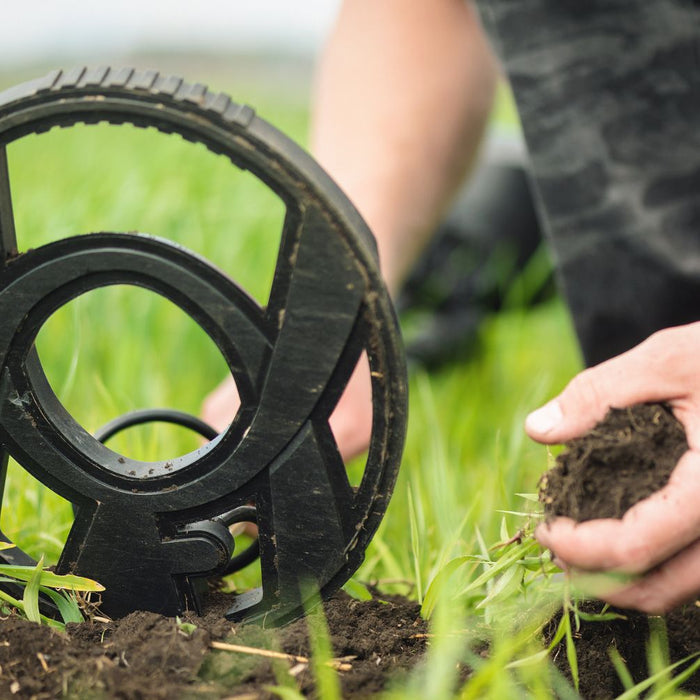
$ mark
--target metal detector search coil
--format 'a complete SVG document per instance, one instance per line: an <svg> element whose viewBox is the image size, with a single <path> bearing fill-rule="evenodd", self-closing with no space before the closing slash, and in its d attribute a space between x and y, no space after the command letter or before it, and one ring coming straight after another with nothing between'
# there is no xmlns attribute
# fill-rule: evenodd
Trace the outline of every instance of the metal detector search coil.
<svg viewBox="0 0 700 700"><path fill-rule="evenodd" d="M386 509L397 475L406 426L406 369L395 314L379 273L375 245L369 229L344 195L308 154L247 108L202 86L151 71L122 68L82 68L48 75L0 93L0 460L3 482L9 455L41 482L74 504L75 519L56 570L88 576L104 584L103 610L116 617L140 608L174 616L187 608L200 610L208 576L230 572L234 545L227 525L241 519L256 519L263 585L236 597L226 617L237 620L264 618L267 624L281 624L301 614L312 589L327 597L355 572ZM57 127L103 122L149 127L196 142L254 174L283 200L286 213L270 298L262 308L234 282L206 260L166 240L139 234L103 232L65 238L32 250L23 250L15 232L6 148L12 141ZM216 343L235 379L243 403L231 426L198 450L169 461L146 463L118 454L82 428L64 408L49 385L33 344L37 334L52 312L91 289L114 284L137 285L164 296L193 318ZM353 489L327 422L363 352L369 357L372 379L372 437L361 485ZM0 560L31 564L29 555L16 548L0 552Z"/></svg>

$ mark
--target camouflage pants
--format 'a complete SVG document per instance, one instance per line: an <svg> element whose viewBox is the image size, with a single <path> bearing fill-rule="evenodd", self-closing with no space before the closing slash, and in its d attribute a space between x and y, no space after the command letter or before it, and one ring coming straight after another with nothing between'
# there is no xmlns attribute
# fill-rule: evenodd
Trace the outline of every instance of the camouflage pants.
<svg viewBox="0 0 700 700"><path fill-rule="evenodd" d="M552 248L560 283L569 305L587 364L593 364L635 345L657 329L700 319L700 3L690 0L477 0L483 21L511 81L522 122L538 204Z"/></svg>

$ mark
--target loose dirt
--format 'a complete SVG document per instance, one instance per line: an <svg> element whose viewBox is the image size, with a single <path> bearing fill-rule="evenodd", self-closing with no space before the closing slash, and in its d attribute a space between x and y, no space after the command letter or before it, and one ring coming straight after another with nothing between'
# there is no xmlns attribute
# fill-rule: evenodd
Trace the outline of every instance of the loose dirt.
<svg viewBox="0 0 700 700"><path fill-rule="evenodd" d="M31 698L119 698L125 700L168 698L275 698L268 688L277 684L289 685L312 697L315 692L314 672L306 661L311 655L307 620L299 620L279 630L267 630L255 625L235 625L222 617L231 602L224 594L213 595L208 611L203 617L187 616L183 619L196 627L192 630L183 629L174 620L151 613L135 612L120 620L67 625L66 634L11 616L0 623L0 697ZM426 625L420 618L418 605L395 595L361 602L341 593L323 605L343 697L363 698L377 693L415 666L426 648ZM277 651L282 657L277 659L255 654L250 650ZM216 643L235 645L236 649L216 650Z"/></svg>
<svg viewBox="0 0 700 700"><path fill-rule="evenodd" d="M563 514L580 522L597 518L621 518L629 508L666 484L677 461L688 448L684 429L666 404L643 404L626 409L612 409L603 421L584 437L571 441L557 458L555 466L540 481L540 497L548 520ZM625 662L636 684L649 676L646 649L651 627L657 630L666 626L670 661L678 661L700 650L700 607L693 601L662 618L650 618L638 612L612 609L624 618L607 621L581 621L575 639L582 698L611 698L623 692L624 688L610 659L609 648L615 648ZM564 642L554 653L555 664L571 679ZM684 690L700 694L700 672L683 683ZM590 601L582 604L583 612L598 613L603 609L603 603ZM561 618L555 617L545 631L545 638L552 639Z"/></svg>
<svg viewBox="0 0 700 700"><path fill-rule="evenodd" d="M137 612L117 621L94 621L69 625L64 634L10 615L0 623L0 697L45 699L59 697L99 699L215 698L264 699L277 697L268 689L274 685L288 685L314 698L317 678L308 659L312 656L308 620L299 620L278 631L230 623L223 616L231 602L225 594L213 594L204 617L183 616L190 628L153 613ZM629 507L665 484L680 455L687 449L683 430L667 406L655 404L614 411L588 435L570 443L541 481L541 495L547 517L567 515L580 521L600 517L620 517ZM376 595L373 600L360 602L340 593L323 605L343 698L366 698L384 690L419 664L426 647L426 626L415 603L401 597ZM659 621L636 612L618 611L624 619L590 622L582 620L575 638L582 698L611 698L625 690L611 663L608 650L616 647L636 683L648 676L646 645L650 627L659 630ZM665 617L670 659L675 661L700 650L700 606L690 603ZM563 644L553 653L556 665L570 678L566 649ZM700 694L700 673L686 681L683 689ZM581 609L590 613L602 610L600 602L584 602ZM545 637L551 639L559 623L556 617L545 628ZM250 650L278 653L277 659ZM216 650L222 644L235 646Z"/></svg>
<svg viewBox="0 0 700 700"><path fill-rule="evenodd" d="M677 462L688 447L683 427L666 404L643 404L631 408L610 410L605 419L585 436L571 441L566 445L567 449L557 457L556 464L542 479L540 486L541 499L548 520L562 514L580 522L597 518L620 518L631 506L664 486Z"/></svg>

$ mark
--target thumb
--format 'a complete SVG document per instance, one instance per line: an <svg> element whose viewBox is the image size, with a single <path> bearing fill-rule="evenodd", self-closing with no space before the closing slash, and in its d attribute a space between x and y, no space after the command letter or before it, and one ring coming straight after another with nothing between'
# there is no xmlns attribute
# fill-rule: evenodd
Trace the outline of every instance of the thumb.
<svg viewBox="0 0 700 700"><path fill-rule="evenodd" d="M670 358L669 348L674 348L674 338L671 331L663 331L655 334L632 350L579 373L558 396L528 415L525 422L525 430L532 439L545 443L561 443L584 434L604 418L610 408L621 408L648 401L674 400L687 392L682 380L687 359L678 357L680 363L660 362L660 357Z"/></svg>

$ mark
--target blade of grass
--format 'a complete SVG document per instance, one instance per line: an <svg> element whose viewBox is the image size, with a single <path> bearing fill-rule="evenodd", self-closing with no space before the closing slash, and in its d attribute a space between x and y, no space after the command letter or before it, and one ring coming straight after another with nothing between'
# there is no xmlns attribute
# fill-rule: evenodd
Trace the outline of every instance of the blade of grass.
<svg viewBox="0 0 700 700"><path fill-rule="evenodd" d="M33 622L40 623L41 619L39 608L39 592L43 563L43 555L39 560L34 568L33 572L24 588L23 596L24 612L27 618Z"/></svg>
<svg viewBox="0 0 700 700"><path fill-rule="evenodd" d="M650 633L647 648L647 665L650 675L656 674L661 672L668 667L670 660L670 656L667 631L665 621L662 617L656 616L649 616L649 623Z"/></svg>
<svg viewBox="0 0 700 700"><path fill-rule="evenodd" d="M105 590L103 586L97 582L87 578L70 574L62 575L43 570L40 574L39 584L53 588L66 589L84 592L100 592ZM37 568L30 566L0 565L0 573L15 579L27 582L31 579Z"/></svg>
<svg viewBox="0 0 700 700"><path fill-rule="evenodd" d="M662 685L649 696L647 700L660 700L669 696L671 692L676 690L683 682L694 675L700 668L700 659L697 659L693 664L666 683ZM681 661L681 663L693 658L691 656ZM669 673L669 668L664 670ZM696 654L692 656L698 656Z"/></svg>
<svg viewBox="0 0 700 700"><path fill-rule="evenodd" d="M506 518L502 516L500 526L500 541L506 541L510 539L510 537L507 525Z"/></svg>
<svg viewBox="0 0 700 700"><path fill-rule="evenodd" d="M478 588L493 580L499 573L503 572L517 561L536 549L540 545L534 540L529 540L517 545L513 545L513 548L496 561L488 570L479 576L466 587L461 593L465 594Z"/></svg>
<svg viewBox="0 0 700 700"><path fill-rule="evenodd" d="M616 700L633 700L639 697L641 693L651 687L670 672L674 670L689 660L698 656L700 651L688 657L680 660L670 665L657 674L655 674L642 681L620 695ZM692 667L691 675L696 669ZM696 663L700 666L700 659Z"/></svg>
<svg viewBox="0 0 700 700"><path fill-rule="evenodd" d="M557 630L553 638L548 647L548 651L551 652L561 641L564 637L566 633L566 625L567 627L566 619L567 615L562 611L562 616L558 625Z"/></svg>
<svg viewBox="0 0 700 700"><path fill-rule="evenodd" d="M579 673L577 653L573 637L573 631L571 625L571 619L567 610L564 611L565 627L566 651L567 659L576 691L579 692Z"/></svg>
<svg viewBox="0 0 700 700"><path fill-rule="evenodd" d="M502 576L498 578L492 589L484 599L476 605L477 609L484 608L512 596L519 588L521 584L523 576L523 572L520 566L516 563L504 572Z"/></svg>
<svg viewBox="0 0 700 700"><path fill-rule="evenodd" d="M627 620L628 618L623 614L611 612L603 612L595 614L586 612L579 609L577 611L577 615L581 620L589 622L597 622L617 620Z"/></svg>
<svg viewBox="0 0 700 700"><path fill-rule="evenodd" d="M328 629L322 605L320 603L313 606L312 610L307 612L307 620L311 650L311 667L317 686L318 696L326 700L342 700L338 675L331 663L333 655Z"/></svg>
<svg viewBox="0 0 700 700"><path fill-rule="evenodd" d="M11 596L1 589L0 590L0 599L6 602L13 608L18 610L24 614L25 612L24 602ZM47 617L43 615L40 615L40 622L47 625L62 631L65 629L64 624L60 622Z"/></svg>
<svg viewBox="0 0 700 700"><path fill-rule="evenodd" d="M428 586L425 595L421 609L421 616L428 620L432 615L441 593L447 580L460 568L467 563L473 563L473 558L466 556L461 556L453 559L444 565Z"/></svg>
<svg viewBox="0 0 700 700"><path fill-rule="evenodd" d="M356 579L351 577L343 586L342 589L349 595L356 600L368 602L372 600L373 596L365 585Z"/></svg>
<svg viewBox="0 0 700 700"><path fill-rule="evenodd" d="M411 546L414 564L414 572L417 596L419 604L423 604L423 587L420 562L420 540L412 490L409 485L407 497L408 501L408 511L410 528Z"/></svg>
<svg viewBox="0 0 700 700"><path fill-rule="evenodd" d="M47 587L41 586L39 591L51 598L58 609L64 623L68 623L72 622L79 623L84 621L83 615L77 602L74 597Z"/></svg>
<svg viewBox="0 0 700 700"><path fill-rule="evenodd" d="M298 690L294 688L283 686L266 686L265 690L285 700L304 700L305 696Z"/></svg>
<svg viewBox="0 0 700 700"><path fill-rule="evenodd" d="M539 665L546 660L549 654L549 650L545 649L531 655L511 662L506 665L506 668L511 669L529 665Z"/></svg>
<svg viewBox="0 0 700 700"><path fill-rule="evenodd" d="M539 495L535 493L515 493L516 496L532 502L539 503Z"/></svg>
<svg viewBox="0 0 700 700"><path fill-rule="evenodd" d="M608 654L622 685L625 690L630 690L635 686L634 681L619 651L614 647L610 647L608 650Z"/></svg>

